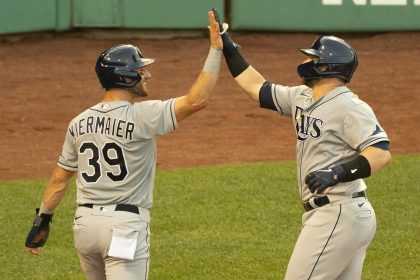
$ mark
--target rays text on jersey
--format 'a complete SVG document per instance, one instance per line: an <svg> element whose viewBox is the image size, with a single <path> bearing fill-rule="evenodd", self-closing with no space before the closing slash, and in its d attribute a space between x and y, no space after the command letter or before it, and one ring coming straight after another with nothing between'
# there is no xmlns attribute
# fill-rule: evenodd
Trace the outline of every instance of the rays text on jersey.
<svg viewBox="0 0 420 280"><path fill-rule="evenodd" d="M298 140L303 141L307 139L310 136L314 138L319 138L321 134L321 129L323 125L323 121L320 119L314 118L303 114L303 108L296 106L295 116L296 122L296 131Z"/></svg>
<svg viewBox="0 0 420 280"><path fill-rule="evenodd" d="M102 116L88 116L88 117L81 119L74 123L69 127L69 132L75 139L82 135L87 134L103 134L115 136L120 138L124 138L128 140L133 140L133 132L135 128L135 124L127 121L113 118Z"/></svg>

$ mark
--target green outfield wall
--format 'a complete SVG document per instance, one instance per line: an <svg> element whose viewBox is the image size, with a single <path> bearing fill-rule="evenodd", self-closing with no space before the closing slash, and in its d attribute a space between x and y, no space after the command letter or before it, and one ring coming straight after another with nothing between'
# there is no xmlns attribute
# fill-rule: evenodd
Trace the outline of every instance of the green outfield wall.
<svg viewBox="0 0 420 280"><path fill-rule="evenodd" d="M320 32L338 31L343 32L370 32L420 30L420 0L0 0L0 34L8 34L41 31L63 31L75 28L125 28L148 29L203 29L207 24L206 11L215 6L223 16L226 6L229 14L229 22L232 30L250 30Z"/></svg>
<svg viewBox="0 0 420 280"><path fill-rule="evenodd" d="M5 34L50 30L55 30L59 31L71 29L71 0L0 0L0 34Z"/></svg>
<svg viewBox="0 0 420 280"><path fill-rule="evenodd" d="M190 29L205 28L208 24L206 13L210 8L215 7L223 14L224 0L74 0L73 5L73 25L76 27L108 27L131 28L164 29Z"/></svg>
<svg viewBox="0 0 420 280"><path fill-rule="evenodd" d="M206 13L210 8L216 7L222 15L224 11L224 0L0 0L0 34L6 34L52 30L61 31L68 30L74 27L81 28L126 28L149 29L204 29L208 24Z"/></svg>
<svg viewBox="0 0 420 280"><path fill-rule="evenodd" d="M420 30L420 0L231 0L231 27L235 30L261 30L319 32L327 31L356 32L396 31L409 30Z"/></svg>

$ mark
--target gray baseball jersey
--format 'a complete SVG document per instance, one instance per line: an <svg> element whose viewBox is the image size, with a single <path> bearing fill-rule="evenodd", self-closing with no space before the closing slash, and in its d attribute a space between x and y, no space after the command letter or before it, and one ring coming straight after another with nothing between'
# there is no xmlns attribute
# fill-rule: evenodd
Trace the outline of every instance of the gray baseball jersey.
<svg viewBox="0 0 420 280"><path fill-rule="evenodd" d="M57 165L69 171L77 171L77 203L102 205L123 203L132 204L145 209L150 209L152 205L155 170L156 166L156 145L155 136L165 134L176 129L177 125L174 110L174 99L163 101L147 101L131 104L125 101L106 102L100 103L88 109L79 115L70 122L61 154Z"/></svg>
<svg viewBox="0 0 420 280"><path fill-rule="evenodd" d="M351 90L344 86L336 88L318 100L313 101L311 89L304 85L292 87L277 85L266 82L260 90L260 107L276 110L282 115L293 117L293 124L295 128L297 139L296 151L297 155L297 172L300 196L302 200L306 201L313 196L304 181L306 176L312 171L329 167L348 161L358 156L363 149L381 141L389 141L387 135L380 125L374 113L369 105L359 99ZM367 189L362 178L351 182L340 183L333 188L327 188L324 194L349 194Z"/></svg>

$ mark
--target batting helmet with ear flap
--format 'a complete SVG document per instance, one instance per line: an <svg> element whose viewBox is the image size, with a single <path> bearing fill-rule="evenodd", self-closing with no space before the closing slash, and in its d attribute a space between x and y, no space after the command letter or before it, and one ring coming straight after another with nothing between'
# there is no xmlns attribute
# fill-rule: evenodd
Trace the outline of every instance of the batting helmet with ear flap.
<svg viewBox="0 0 420 280"><path fill-rule="evenodd" d="M102 87L107 89L112 88L133 88L140 82L141 76L134 70L152 64L155 60L152 58L144 58L144 57L138 47L127 44L120 44L122 45L117 45L110 48L101 53L97 60L95 70Z"/></svg>
<svg viewBox="0 0 420 280"><path fill-rule="evenodd" d="M350 81L358 65L358 61L356 53L352 47L348 43L341 39L333 36L322 36L317 38L309 49L299 49L303 54L314 57L311 61L299 65L297 71L300 77L305 80L311 80L328 77L336 77L340 78L346 82Z"/></svg>

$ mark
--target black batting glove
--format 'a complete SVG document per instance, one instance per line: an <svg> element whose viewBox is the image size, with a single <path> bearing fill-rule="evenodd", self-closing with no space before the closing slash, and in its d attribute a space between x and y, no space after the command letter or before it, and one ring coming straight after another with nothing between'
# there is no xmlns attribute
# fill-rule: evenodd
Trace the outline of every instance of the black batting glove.
<svg viewBox="0 0 420 280"><path fill-rule="evenodd" d="M53 214L46 214L42 213L41 215L38 215L39 211L39 207L38 209L37 207L35 216L31 230L30 230L26 239L25 246L28 248L34 248L43 247L48 237L50 228L50 223L52 222L52 218Z"/></svg>
<svg viewBox="0 0 420 280"><path fill-rule="evenodd" d="M328 187L334 186L340 182L340 177L345 172L344 168L340 165L338 165L328 169L322 169L314 171L309 173L305 179L305 182L308 186L312 194L313 193L321 193Z"/></svg>

